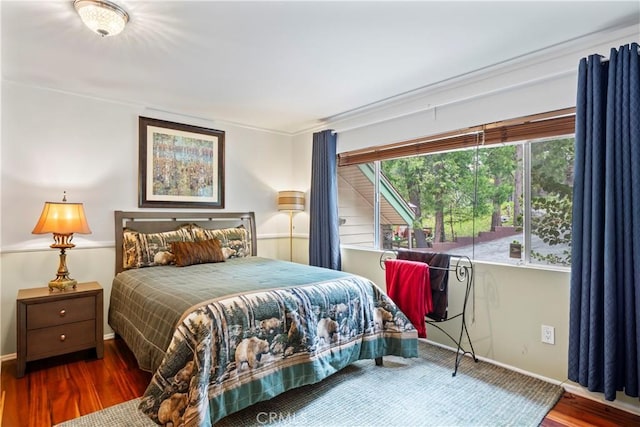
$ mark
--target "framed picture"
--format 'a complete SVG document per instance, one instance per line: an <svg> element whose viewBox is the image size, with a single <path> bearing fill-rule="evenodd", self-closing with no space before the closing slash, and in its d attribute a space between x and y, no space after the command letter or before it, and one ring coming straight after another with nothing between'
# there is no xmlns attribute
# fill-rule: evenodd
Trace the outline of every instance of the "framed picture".
<svg viewBox="0 0 640 427"><path fill-rule="evenodd" d="M176 123L139 116L139 207L176 208L224 208L224 146L225 132L223 131Z"/></svg>

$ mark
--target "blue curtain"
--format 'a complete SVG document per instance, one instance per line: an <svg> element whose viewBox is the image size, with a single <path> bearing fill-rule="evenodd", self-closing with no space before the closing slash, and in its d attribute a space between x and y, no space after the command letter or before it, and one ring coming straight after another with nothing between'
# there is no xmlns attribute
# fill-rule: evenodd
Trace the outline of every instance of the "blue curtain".
<svg viewBox="0 0 640 427"><path fill-rule="evenodd" d="M336 270L341 270L341 260L339 236L339 227L337 193L337 136L329 130L313 133L312 164L312 169L310 199L310 227L309 260L310 265L330 268Z"/></svg>
<svg viewBox="0 0 640 427"><path fill-rule="evenodd" d="M575 162L575 176L573 198L572 252L569 340L569 378L595 392L603 392L607 400L614 400L618 391L624 391L626 395L637 397L640 366L640 214L640 76L638 43L612 49L608 62L596 54L582 59L579 65L576 113Z"/></svg>

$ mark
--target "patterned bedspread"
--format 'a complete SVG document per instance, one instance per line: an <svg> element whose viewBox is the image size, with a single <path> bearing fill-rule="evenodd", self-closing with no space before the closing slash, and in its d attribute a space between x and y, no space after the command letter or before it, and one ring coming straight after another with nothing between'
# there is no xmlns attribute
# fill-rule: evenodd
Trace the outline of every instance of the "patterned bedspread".
<svg viewBox="0 0 640 427"><path fill-rule="evenodd" d="M272 289L278 287L297 286L339 278L347 277L348 273L259 257L252 256L243 258L234 258L221 263L209 263L180 268L173 266L160 266L128 270L118 274L114 279L112 286L108 316L109 324L117 334L123 338L134 354L141 369L154 373L159 366L170 343L177 325L183 313L193 306L214 298L224 297L242 292Z"/></svg>
<svg viewBox="0 0 640 427"><path fill-rule="evenodd" d="M317 382L357 360L391 355L417 357L417 333L405 316L375 284L361 277L340 273L336 277L311 284L291 286L290 282L280 287L215 298L187 310L179 321L165 356L141 400L139 408L160 425L209 426L225 416L259 401L269 399L289 389Z"/></svg>

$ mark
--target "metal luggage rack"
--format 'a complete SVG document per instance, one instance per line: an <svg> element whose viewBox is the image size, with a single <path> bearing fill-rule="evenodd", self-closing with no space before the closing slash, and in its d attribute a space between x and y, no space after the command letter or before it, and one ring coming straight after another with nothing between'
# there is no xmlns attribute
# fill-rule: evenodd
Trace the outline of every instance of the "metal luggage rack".
<svg viewBox="0 0 640 427"><path fill-rule="evenodd" d="M466 311L473 284L473 265L469 257L450 254L446 254L453 258L457 258L456 263L447 269L441 267L429 266L429 270L446 270L450 272L454 272L457 281L465 285L465 291L462 309L459 313L441 320L436 320L431 318L425 314L425 321L427 325L432 325L449 337L456 346L456 357L454 369L452 376L456 375L460 363L465 355L470 355L475 362L478 362L467 327L466 320ZM461 318L461 325L459 335L457 339L441 327L440 328L439 323L444 323L459 317ZM385 267L385 262L388 259L397 259L398 250L385 250L380 257L380 266L384 271ZM463 336L465 336L470 350L467 350L462 344Z"/></svg>

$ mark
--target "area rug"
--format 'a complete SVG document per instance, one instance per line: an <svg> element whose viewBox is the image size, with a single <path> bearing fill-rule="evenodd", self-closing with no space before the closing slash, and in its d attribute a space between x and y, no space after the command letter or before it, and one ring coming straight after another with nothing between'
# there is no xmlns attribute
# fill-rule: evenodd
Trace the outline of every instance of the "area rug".
<svg viewBox="0 0 640 427"><path fill-rule="evenodd" d="M548 412L559 399L563 391L559 386L482 361L475 363L468 357L464 358L455 377L451 376L456 353L421 341L419 345L420 358L408 359L390 356L384 358L384 366L375 366L374 361L359 361L319 383L290 391L268 401L259 403L219 421L216 426L431 426L538 426ZM137 411L138 398L61 424L58 427L95 427L110 426L149 427L157 425Z"/></svg>

